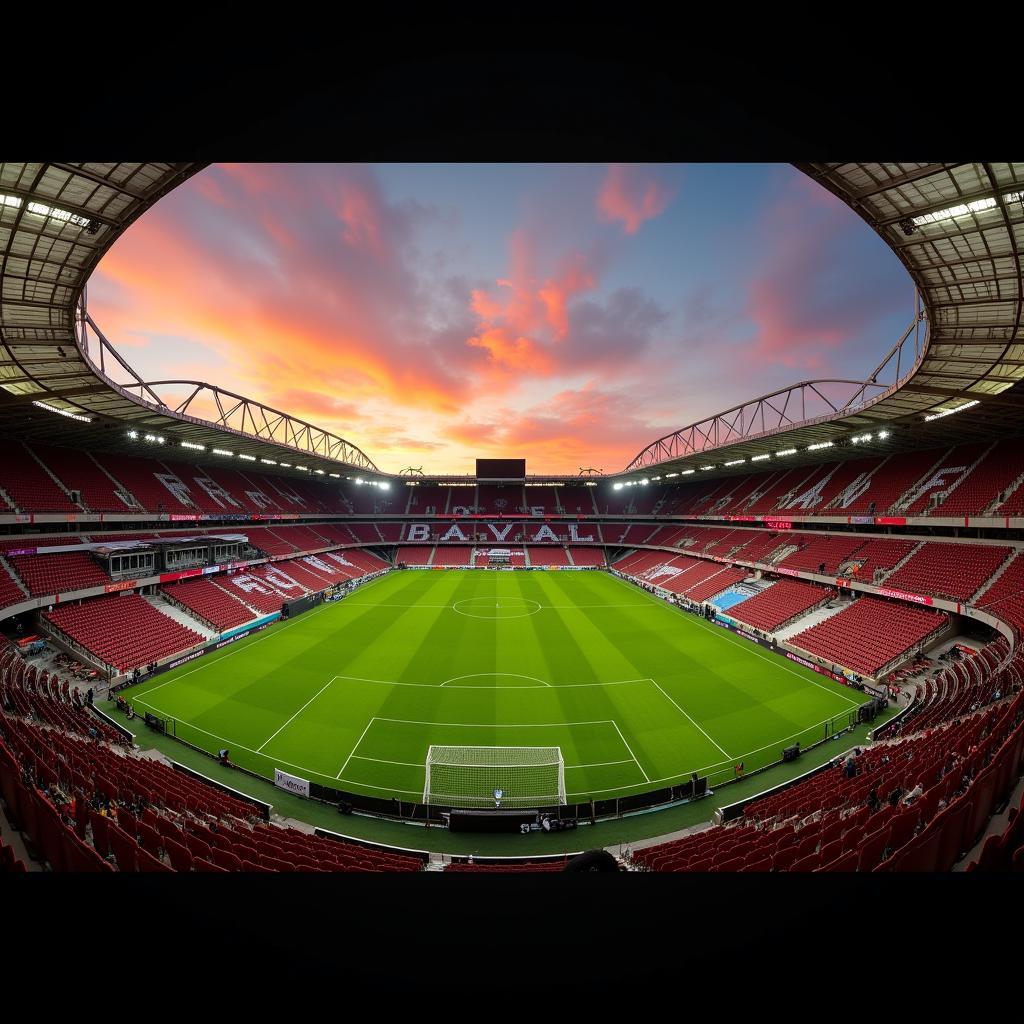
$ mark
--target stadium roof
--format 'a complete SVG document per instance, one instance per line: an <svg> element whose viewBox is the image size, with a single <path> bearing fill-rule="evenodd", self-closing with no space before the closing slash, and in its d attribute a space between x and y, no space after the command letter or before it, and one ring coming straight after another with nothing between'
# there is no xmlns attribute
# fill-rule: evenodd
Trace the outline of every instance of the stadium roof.
<svg viewBox="0 0 1024 1024"><path fill-rule="evenodd" d="M750 472L750 458L762 456L753 468L768 468L783 451L788 465L848 457L854 444L864 454L959 442L1024 429L1024 323L1024 162L936 164L885 163L803 164L796 166L849 205L888 243L906 267L917 288L921 305L919 315L879 366L864 381L811 381L766 395L661 438L640 452L623 473L630 478L714 466L716 472Z"/></svg>
<svg viewBox="0 0 1024 1024"><path fill-rule="evenodd" d="M220 458L213 450L280 463L284 458L315 473L351 469L376 472L376 466L360 449L333 434L258 403L201 382L161 382L164 388L141 381L88 317L84 302L87 279L108 249L135 220L163 196L202 168L201 164L137 163L7 163L0 164L0 433L33 441L80 444L99 449L139 452L147 447L147 438L160 439L191 459ZM105 371L111 359L135 382L121 387ZM216 422L189 413L198 398L217 411ZM177 384L186 387L181 400L172 402L165 395Z"/></svg>
<svg viewBox="0 0 1024 1024"><path fill-rule="evenodd" d="M906 267L919 293L920 312L880 365L862 381L809 381L760 397L659 439L642 451L618 477L662 475L713 466L715 475L769 467L779 457L789 465L847 457L855 446L864 454L959 442L1024 429L1024 162L939 164L871 163L798 165L799 169L847 203L891 246ZM88 316L83 299L89 275L119 235L154 203L203 167L199 164L137 163L0 163L0 435L140 453L148 437L165 438L191 460L217 459L214 448L276 463L299 456L308 471L380 471L361 450L327 431L203 382L147 382L140 380ZM111 358L133 382L122 387L105 372ZM190 414L193 404L217 409L215 421ZM182 388L180 401L166 396Z"/></svg>

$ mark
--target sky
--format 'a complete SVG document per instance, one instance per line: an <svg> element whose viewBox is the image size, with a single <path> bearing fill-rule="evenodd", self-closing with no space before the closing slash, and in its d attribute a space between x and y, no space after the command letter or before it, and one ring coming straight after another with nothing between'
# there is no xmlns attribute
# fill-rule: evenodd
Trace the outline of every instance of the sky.
<svg viewBox="0 0 1024 1024"><path fill-rule="evenodd" d="M759 395L808 378L865 378L913 318L913 283L892 252L847 206L787 164L224 165L209 166L159 202L118 239L89 281L89 314L145 380L206 380L332 431L359 447L386 473L419 466L427 473L472 473L476 457L526 457L528 473L615 472L658 437Z"/></svg>

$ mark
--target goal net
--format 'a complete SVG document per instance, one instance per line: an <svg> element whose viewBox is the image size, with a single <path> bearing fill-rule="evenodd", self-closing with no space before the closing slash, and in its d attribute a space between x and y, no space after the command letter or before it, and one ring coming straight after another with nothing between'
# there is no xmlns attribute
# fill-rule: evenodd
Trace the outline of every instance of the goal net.
<svg viewBox="0 0 1024 1024"><path fill-rule="evenodd" d="M566 804L563 758L559 747L496 747L431 745L428 751L423 801L427 804L468 808L525 808Z"/></svg>

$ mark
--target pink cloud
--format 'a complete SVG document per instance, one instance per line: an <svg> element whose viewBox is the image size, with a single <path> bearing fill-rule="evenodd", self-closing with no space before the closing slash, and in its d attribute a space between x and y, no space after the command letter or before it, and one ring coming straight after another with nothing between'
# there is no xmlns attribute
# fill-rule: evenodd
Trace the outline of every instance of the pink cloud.
<svg viewBox="0 0 1024 1024"><path fill-rule="evenodd" d="M670 188L657 180L652 174L637 165L611 164L597 198L598 215L601 219L610 222L621 222L624 232L629 235L636 234L643 223L656 217L666 209L673 195Z"/></svg>
<svg viewBox="0 0 1024 1024"><path fill-rule="evenodd" d="M849 211L843 203L812 182L798 177L775 203L766 210L759 228L771 246L772 258L748 281L746 313L756 329L753 340L746 348L742 359L755 365L797 367L827 375L832 361L882 313L890 312L894 292L875 268L852 279L842 271L843 263L837 256L851 227Z"/></svg>

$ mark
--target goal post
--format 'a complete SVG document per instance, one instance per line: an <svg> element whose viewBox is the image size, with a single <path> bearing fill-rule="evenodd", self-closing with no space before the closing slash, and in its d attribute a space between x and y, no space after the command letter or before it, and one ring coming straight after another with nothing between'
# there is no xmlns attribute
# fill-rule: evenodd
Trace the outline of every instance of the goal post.
<svg viewBox="0 0 1024 1024"><path fill-rule="evenodd" d="M423 800L424 804L468 808L504 808L515 809L566 804L564 762L560 747L432 746L428 748Z"/></svg>

